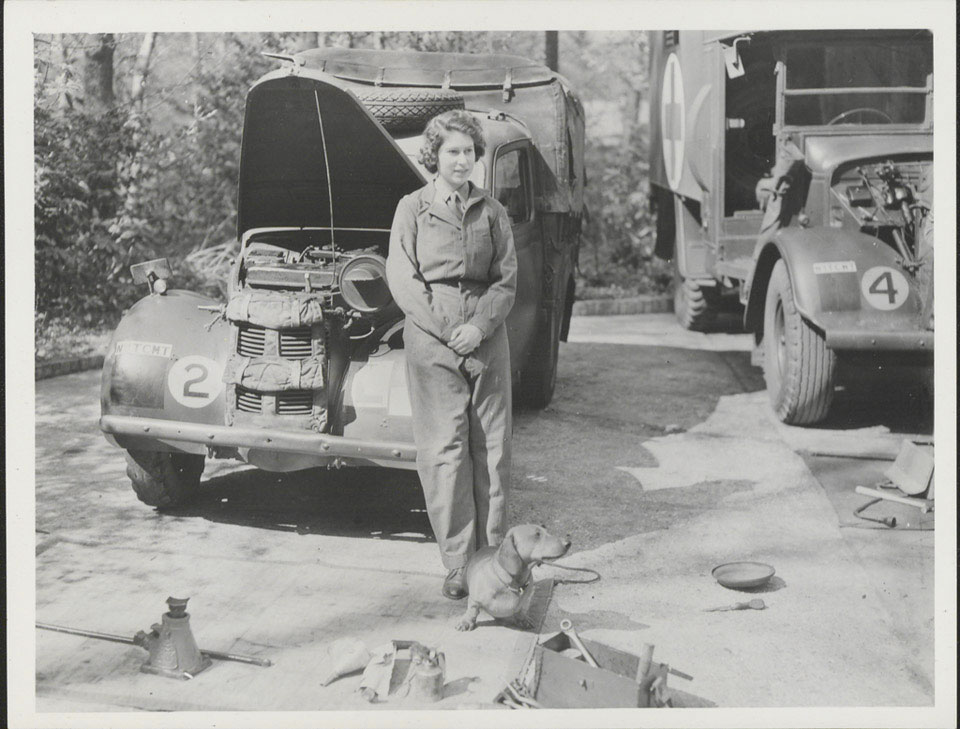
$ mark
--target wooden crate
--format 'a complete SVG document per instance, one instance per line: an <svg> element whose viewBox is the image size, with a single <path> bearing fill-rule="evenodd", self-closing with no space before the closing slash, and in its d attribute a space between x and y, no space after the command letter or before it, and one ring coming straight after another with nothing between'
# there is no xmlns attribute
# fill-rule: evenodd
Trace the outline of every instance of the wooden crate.
<svg viewBox="0 0 960 729"><path fill-rule="evenodd" d="M653 661L645 676L637 676L640 660L638 656L597 642L580 638L599 666L595 668L582 660L561 654L572 646L567 635L561 632L550 637L534 648L533 673L530 680L530 694L546 708L581 708L650 707L661 706L650 686L659 677L665 691L668 666Z"/></svg>

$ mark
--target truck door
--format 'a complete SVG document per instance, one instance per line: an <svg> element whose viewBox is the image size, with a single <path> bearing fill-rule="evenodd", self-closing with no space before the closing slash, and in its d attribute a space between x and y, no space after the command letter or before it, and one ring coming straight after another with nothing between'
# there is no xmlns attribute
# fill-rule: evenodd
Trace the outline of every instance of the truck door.
<svg viewBox="0 0 960 729"><path fill-rule="evenodd" d="M496 152L493 164L493 195L505 208L510 219L518 260L518 274L516 302L507 320L507 325L510 342L512 368L516 370L524 360L537 325L538 300L542 289L541 282L543 263L542 241L538 222L533 203L532 155L529 140L502 145Z"/></svg>

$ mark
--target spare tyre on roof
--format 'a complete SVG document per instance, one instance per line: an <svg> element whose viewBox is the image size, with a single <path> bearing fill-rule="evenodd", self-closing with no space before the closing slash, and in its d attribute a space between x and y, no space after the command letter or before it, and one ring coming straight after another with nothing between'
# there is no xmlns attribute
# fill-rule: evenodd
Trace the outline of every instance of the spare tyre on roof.
<svg viewBox="0 0 960 729"><path fill-rule="evenodd" d="M541 167L542 188L537 193L537 207L543 211L583 213L584 163L584 109L567 81L558 73L539 63L516 55L401 51L391 50L324 48L299 52L295 58L305 73L316 72L335 78L342 88L350 89L390 134L420 131L425 120L449 108L465 108L469 111L502 116L522 124L529 133L539 154L534 162ZM454 98L453 94L463 99L454 107Z"/></svg>
<svg viewBox="0 0 960 729"><path fill-rule="evenodd" d="M370 89L354 89L357 97L371 113L388 131L418 131L423 129L427 121L440 113L465 107L463 96L456 92L444 89L420 88L394 88L374 87Z"/></svg>

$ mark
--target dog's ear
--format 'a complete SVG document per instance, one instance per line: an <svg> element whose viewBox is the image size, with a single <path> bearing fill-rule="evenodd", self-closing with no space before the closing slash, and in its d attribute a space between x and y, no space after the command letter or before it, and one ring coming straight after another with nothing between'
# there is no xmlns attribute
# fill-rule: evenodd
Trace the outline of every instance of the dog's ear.
<svg viewBox="0 0 960 729"><path fill-rule="evenodd" d="M505 570L508 574L515 575L521 574L524 566L523 561L517 549L512 530L506 534L504 539L497 551L496 557L498 562Z"/></svg>

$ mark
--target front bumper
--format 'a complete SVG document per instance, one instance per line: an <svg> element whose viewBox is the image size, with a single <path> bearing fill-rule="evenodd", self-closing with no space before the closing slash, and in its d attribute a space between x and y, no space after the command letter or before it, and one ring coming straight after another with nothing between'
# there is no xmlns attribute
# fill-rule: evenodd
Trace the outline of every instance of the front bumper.
<svg viewBox="0 0 960 729"><path fill-rule="evenodd" d="M281 430L169 421L142 417L109 414L101 416L100 427L105 434L200 444L212 447L245 448L262 451L321 457L337 457L387 463L406 464L416 462L416 447L409 443L382 441L371 441L313 432L294 432Z"/></svg>
<svg viewBox="0 0 960 729"><path fill-rule="evenodd" d="M834 350L861 351L884 351L909 352L932 355L934 348L934 331L878 331L827 329L825 332L826 346Z"/></svg>

